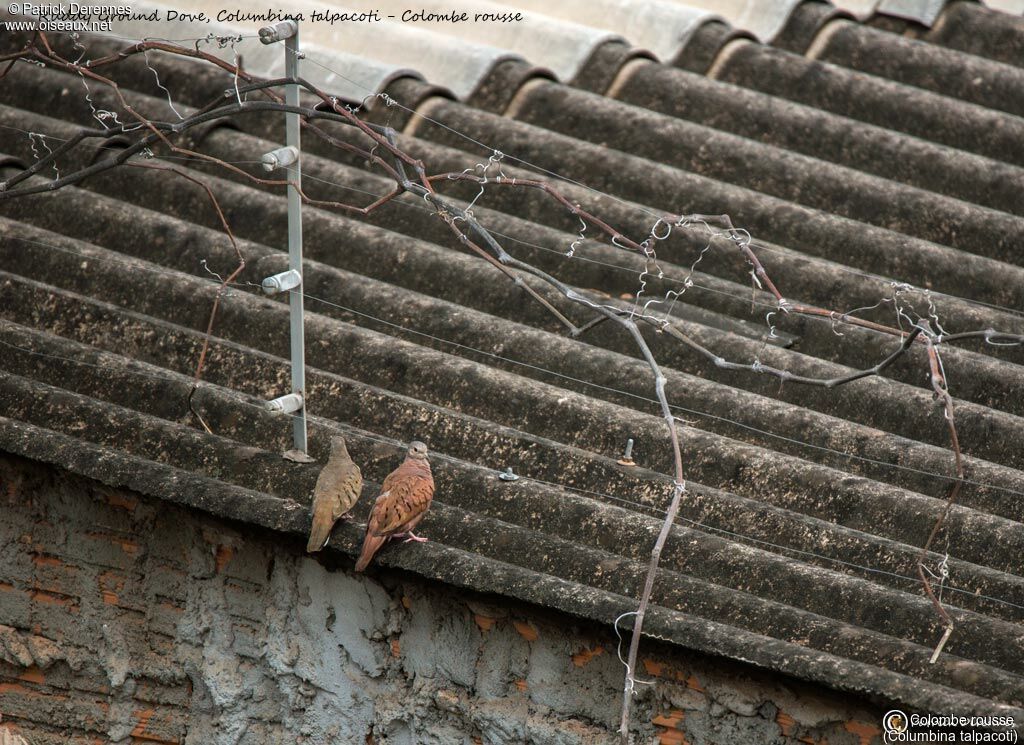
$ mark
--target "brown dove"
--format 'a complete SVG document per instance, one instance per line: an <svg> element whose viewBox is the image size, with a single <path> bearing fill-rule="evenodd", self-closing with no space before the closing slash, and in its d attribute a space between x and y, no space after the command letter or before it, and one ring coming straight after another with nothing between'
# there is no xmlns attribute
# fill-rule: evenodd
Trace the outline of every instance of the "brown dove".
<svg viewBox="0 0 1024 745"><path fill-rule="evenodd" d="M415 535L412 531L428 510L433 496L435 486L427 456L427 445L415 440L409 446L404 462L384 479L380 493L373 507L368 521L366 534L359 559L354 570L360 572L366 568L376 553L390 538L406 536L406 540L421 542L428 540Z"/></svg>
<svg viewBox="0 0 1024 745"><path fill-rule="evenodd" d="M312 508L312 526L306 551L313 553L321 550L327 543L335 523L355 505L361 492L363 481L360 469L352 460L347 450L345 439L340 435L331 438L331 451L329 459L320 473L315 487Z"/></svg>

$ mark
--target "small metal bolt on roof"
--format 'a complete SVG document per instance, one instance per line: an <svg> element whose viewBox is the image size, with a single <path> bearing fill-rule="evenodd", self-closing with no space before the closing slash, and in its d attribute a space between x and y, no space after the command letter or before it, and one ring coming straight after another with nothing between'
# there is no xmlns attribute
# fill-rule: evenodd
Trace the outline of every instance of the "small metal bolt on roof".
<svg viewBox="0 0 1024 745"><path fill-rule="evenodd" d="M262 280L263 291L269 295L289 290L292 392L267 403L271 410L293 414L293 448L284 454L286 458L300 462L312 462L308 455L305 386L304 351L304 313L302 263L302 239L300 143L300 122L298 113L286 113L286 146L262 155L264 170L289 169L288 202L288 234L289 270ZM299 30L296 20L288 20L259 29L260 42L267 45L281 41L285 42L285 75L291 80L299 79ZM291 83L285 86L285 98L287 105L297 107L299 103L299 84Z"/></svg>

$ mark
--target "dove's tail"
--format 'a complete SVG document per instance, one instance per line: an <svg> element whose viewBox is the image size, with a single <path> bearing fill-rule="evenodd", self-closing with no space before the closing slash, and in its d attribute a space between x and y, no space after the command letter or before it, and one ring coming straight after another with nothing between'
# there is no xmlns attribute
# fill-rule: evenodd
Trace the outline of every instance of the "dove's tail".
<svg viewBox="0 0 1024 745"><path fill-rule="evenodd" d="M376 536L372 535L368 532L364 540L360 556L355 566L355 572L362 572L369 564L376 553L387 540L387 536Z"/></svg>
<svg viewBox="0 0 1024 745"><path fill-rule="evenodd" d="M328 511L318 511L314 510L312 521L312 525L307 546L307 552L312 553L317 552L324 548L330 536L333 526L333 522Z"/></svg>

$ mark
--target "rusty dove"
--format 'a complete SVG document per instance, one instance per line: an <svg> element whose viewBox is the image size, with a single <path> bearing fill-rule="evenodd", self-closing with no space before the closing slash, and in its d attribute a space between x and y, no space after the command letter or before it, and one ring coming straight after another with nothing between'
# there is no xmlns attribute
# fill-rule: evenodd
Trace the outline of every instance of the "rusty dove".
<svg viewBox="0 0 1024 745"><path fill-rule="evenodd" d="M359 498L363 482L361 471L349 455L344 437L336 436L331 438L331 451L328 461L320 473L315 487L312 508L312 524L307 549L309 553L320 551L328 541L335 523L350 511Z"/></svg>
<svg viewBox="0 0 1024 745"><path fill-rule="evenodd" d="M427 445L415 440L409 446L405 459L402 464L385 478L381 491L373 507L368 521L366 534L359 559L355 567L355 571L364 571L376 553L389 539L404 536L408 540L422 542L428 539L417 536L412 532L428 510L434 493L434 482L427 456Z"/></svg>

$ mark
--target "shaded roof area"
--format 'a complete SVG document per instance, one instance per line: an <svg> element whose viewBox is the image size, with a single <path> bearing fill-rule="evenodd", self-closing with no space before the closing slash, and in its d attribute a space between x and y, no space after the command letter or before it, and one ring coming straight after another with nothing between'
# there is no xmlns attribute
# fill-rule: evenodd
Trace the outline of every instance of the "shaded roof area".
<svg viewBox="0 0 1024 745"><path fill-rule="evenodd" d="M651 228L651 211L726 214L758 240L757 253L787 298L893 321L892 294L907 280L932 292L916 312L937 317L949 333L983 328L1024 334L1024 132L1019 61L1004 50L1024 40L1022 19L966 3L949 3L931 29L890 15L863 24L814 1L796 6L772 46L713 19L692 32L673 59L653 60L623 40L601 38L569 81L537 73L546 63L504 50L468 94L452 97L426 76L387 76L386 93L403 106L375 105L370 116L399 130L401 147L439 173L483 166L498 148L506 176L536 175L524 162L586 183L559 182L565 196L641 239ZM949 553L943 599L957 626L941 657L928 663L943 627L915 576L916 559L944 505L954 467L942 410L933 400L925 351L916 347L878 377L827 390L721 367L657 334L649 335L682 425L687 495L666 547L645 631L671 642L928 712L1024 715L1024 402L1021 348L969 342L942 345L969 482L949 514L929 565L935 572ZM671 454L649 372L630 340L606 324L577 339L495 268L465 252L421 199L401 198L364 218L308 207L305 217L308 392L312 454L323 462L330 431L342 430L368 481L357 522L409 439L425 439L432 449L438 497L421 527L430 544L386 548L378 561L450 584L497 593L608 623L636 606L652 543L671 495ZM292 427L261 404L288 388L288 308L247 285L286 268L286 199L225 170L174 160L211 186L240 242L247 266L217 314L203 381L192 402L214 434L207 434L189 413L187 402L217 283L237 262L206 193L193 183L148 169L120 168L51 194L0 202L1 448L114 484L291 535L308 530L308 502L319 466L285 462ZM872 365L895 351L894 338L823 319L775 315L776 338L766 336L772 297L753 286L743 258L699 230L677 230L658 252L664 277L647 276L649 295L685 288L671 311L682 330L726 359L828 378ZM614 303L638 291L638 264L591 232L570 258L579 222L537 193L490 186L474 211L512 254ZM79 77L22 63L0 83L0 150L5 178L32 161L43 132L56 143L94 120ZM231 90L232 76L155 54L125 62L115 74L135 110L170 119L167 90L181 114ZM303 168L310 196L367 203L390 190L388 178L308 137ZM283 137L279 114L194 131L189 146L249 170ZM352 555L361 539L359 524L337 529L331 547ZM91 106L117 110L111 92L91 86ZM544 295L579 324L588 316L555 294ZM452 183L443 191L469 203L479 187ZM617 464L627 437L636 439L633 469ZM119 47L109 39L89 38L89 58ZM81 167L104 153L70 155L61 168ZM496 477L508 465L527 478L508 483ZM355 130L334 126L332 135L355 141Z"/></svg>

